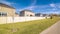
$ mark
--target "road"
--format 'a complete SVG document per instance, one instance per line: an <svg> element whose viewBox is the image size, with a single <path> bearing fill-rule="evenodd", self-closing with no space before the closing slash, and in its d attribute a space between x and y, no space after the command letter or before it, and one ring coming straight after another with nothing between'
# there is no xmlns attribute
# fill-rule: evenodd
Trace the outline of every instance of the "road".
<svg viewBox="0 0 60 34"><path fill-rule="evenodd" d="M39 34L60 34L60 21L59 21L53 25L42 32Z"/></svg>

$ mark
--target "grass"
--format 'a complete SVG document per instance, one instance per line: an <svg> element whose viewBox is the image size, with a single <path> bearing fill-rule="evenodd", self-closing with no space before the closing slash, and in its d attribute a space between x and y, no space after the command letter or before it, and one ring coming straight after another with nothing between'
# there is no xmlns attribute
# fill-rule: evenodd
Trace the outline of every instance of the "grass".
<svg viewBox="0 0 60 34"><path fill-rule="evenodd" d="M52 18L54 19L49 19L37 20L25 22L21 22L9 24L0 24L0 34L38 34L44 30L49 27L55 23L59 20L60 20L60 18L56 17Z"/></svg>

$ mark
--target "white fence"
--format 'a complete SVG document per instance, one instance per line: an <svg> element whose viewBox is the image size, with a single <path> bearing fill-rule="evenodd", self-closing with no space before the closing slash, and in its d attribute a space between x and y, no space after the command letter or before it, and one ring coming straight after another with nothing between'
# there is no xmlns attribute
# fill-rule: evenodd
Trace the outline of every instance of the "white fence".
<svg viewBox="0 0 60 34"><path fill-rule="evenodd" d="M41 19L45 19L45 17L0 17L0 24L9 23L13 23L26 21L37 20Z"/></svg>

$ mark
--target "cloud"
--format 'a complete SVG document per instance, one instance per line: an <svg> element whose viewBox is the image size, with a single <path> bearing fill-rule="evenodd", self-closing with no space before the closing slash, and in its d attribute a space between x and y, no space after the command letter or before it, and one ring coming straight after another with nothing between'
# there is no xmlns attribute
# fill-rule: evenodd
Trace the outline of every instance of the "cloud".
<svg viewBox="0 0 60 34"><path fill-rule="evenodd" d="M56 7L56 5L54 4L50 4L51 7Z"/></svg>
<svg viewBox="0 0 60 34"><path fill-rule="evenodd" d="M54 12L49 12L55 14L60 14L60 12L56 11Z"/></svg>
<svg viewBox="0 0 60 34"><path fill-rule="evenodd" d="M52 14L60 14L60 12L58 11L46 11L48 12L43 12L41 13Z"/></svg>
<svg viewBox="0 0 60 34"><path fill-rule="evenodd" d="M60 8L60 3L57 3L55 4L56 8Z"/></svg>
<svg viewBox="0 0 60 34"><path fill-rule="evenodd" d="M36 0L33 0L33 3L29 6L26 7L22 9L19 9L19 11L26 10L24 9L32 10L37 6L33 6L36 4Z"/></svg>
<svg viewBox="0 0 60 34"><path fill-rule="evenodd" d="M28 6L28 7L18 10L21 11L26 9L31 10L32 10L37 7L35 6Z"/></svg>
<svg viewBox="0 0 60 34"><path fill-rule="evenodd" d="M3 3L11 6L12 5L16 3L5 1L7 0L0 0L0 3Z"/></svg>
<svg viewBox="0 0 60 34"><path fill-rule="evenodd" d="M35 5L37 0L31 0L34 2L29 6L31 6Z"/></svg>

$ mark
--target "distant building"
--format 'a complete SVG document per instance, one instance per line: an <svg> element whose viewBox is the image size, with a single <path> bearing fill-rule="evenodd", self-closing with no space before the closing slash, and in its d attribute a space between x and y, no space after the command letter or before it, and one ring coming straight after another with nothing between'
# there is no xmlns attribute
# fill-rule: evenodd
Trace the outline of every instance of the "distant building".
<svg viewBox="0 0 60 34"><path fill-rule="evenodd" d="M42 15L44 14L38 13L36 14L35 15L35 16L40 17L44 16Z"/></svg>
<svg viewBox="0 0 60 34"><path fill-rule="evenodd" d="M35 16L35 13L30 10L24 10L20 12L20 16Z"/></svg>
<svg viewBox="0 0 60 34"><path fill-rule="evenodd" d="M43 14L43 17L46 17L47 15L48 14Z"/></svg>
<svg viewBox="0 0 60 34"><path fill-rule="evenodd" d="M50 16L60 16L57 14L50 14Z"/></svg>
<svg viewBox="0 0 60 34"><path fill-rule="evenodd" d="M37 14L34 15L38 17L42 16L42 14L41 13L37 13Z"/></svg>
<svg viewBox="0 0 60 34"><path fill-rule="evenodd" d="M45 17L49 15L45 14L38 13L36 14L35 15L35 16L40 17Z"/></svg>
<svg viewBox="0 0 60 34"><path fill-rule="evenodd" d="M14 16L19 17L19 14L17 13L14 14L16 15Z"/></svg>
<svg viewBox="0 0 60 34"><path fill-rule="evenodd" d="M12 7L2 3L0 3L0 16L15 16L15 8Z"/></svg>

